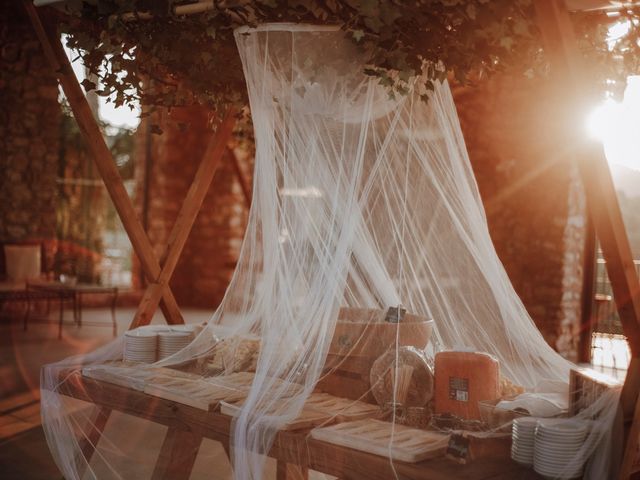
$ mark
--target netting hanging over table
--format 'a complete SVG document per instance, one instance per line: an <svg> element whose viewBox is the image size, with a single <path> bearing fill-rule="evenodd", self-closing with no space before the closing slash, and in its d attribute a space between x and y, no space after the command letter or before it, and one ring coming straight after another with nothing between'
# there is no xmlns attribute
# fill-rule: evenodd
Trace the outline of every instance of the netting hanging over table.
<svg viewBox="0 0 640 480"><path fill-rule="evenodd" d="M461 432L467 442L495 442L494 454L507 445L507 453L494 464L508 465L512 418L566 416L570 365L547 345L514 291L494 249L447 83L437 84L424 103L416 86L393 99L377 79L364 75L363 55L337 28L282 24L235 31L250 98L256 141L254 193L249 222L237 269L222 303L207 325L195 327L143 327L90 354L45 367L42 382L43 416L47 438L56 461L67 478L143 478L162 465L164 431L188 431L208 439L224 440L227 430L235 479L266 479L272 472L267 453L337 475L341 470L326 445L342 445L341 462L351 463L350 470L366 469L365 461L389 470L389 477L407 478L428 457L443 455L453 432ZM530 425L530 419L514 422L514 458L549 476L577 476L585 459L590 478L603 478L609 463L611 430L619 390L613 388L572 420L548 420ZM231 472L212 454L213 444L196 441L192 451L200 447L191 479L205 470L210 478L223 478ZM343 452L371 452L386 461L379 463ZM189 469L194 459L183 462L180 468ZM312 446L324 441L322 454Z"/></svg>

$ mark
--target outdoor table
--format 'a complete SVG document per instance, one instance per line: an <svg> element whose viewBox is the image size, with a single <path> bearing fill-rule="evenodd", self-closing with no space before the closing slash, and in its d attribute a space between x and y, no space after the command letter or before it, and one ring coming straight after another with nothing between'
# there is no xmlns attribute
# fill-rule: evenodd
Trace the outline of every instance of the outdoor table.
<svg viewBox="0 0 640 480"><path fill-rule="evenodd" d="M63 313L63 304L65 300L71 300L73 305L73 313L74 323L80 327L83 325L82 316L82 298L83 294L108 294L112 296L111 307L111 315L113 335L117 336L116 307L118 292L118 288L113 286L106 286L91 284L71 284L53 281L47 282L27 282L26 291L32 293L27 295L27 311L24 322L26 330L30 311L30 301L38 299L37 294L43 294L48 295L48 299L53 298L60 299L59 329L59 339L62 335ZM89 325L98 325L95 321Z"/></svg>
<svg viewBox="0 0 640 480"><path fill-rule="evenodd" d="M63 306L63 301L72 299L72 295L69 291L60 290L33 289L30 284L20 283L2 283L0 286L0 305L7 302L25 302L27 306L23 319L24 330L26 330L30 319L31 301L45 300L49 303L52 299L60 301L59 320L58 318L59 328L58 338L61 338L64 311Z"/></svg>
<svg viewBox="0 0 640 480"><path fill-rule="evenodd" d="M209 412L127 388L82 376L79 371L62 373L57 392L64 395L88 402L100 407L90 429L79 443L85 458L90 459L111 412L118 411L169 427L153 473L152 479L186 480L190 476L202 439L206 438L221 442L228 456L232 418L217 412ZM532 470L518 464L507 458L489 458L476 460L469 464L462 465L444 457L440 457L416 463L394 462L392 466L388 458L317 440L310 437L308 429L294 432L280 431L277 435L268 456L277 459L277 480L307 479L308 470L314 470L346 480L389 480L397 477L404 480L449 480L453 479L478 480L530 480L542 478Z"/></svg>

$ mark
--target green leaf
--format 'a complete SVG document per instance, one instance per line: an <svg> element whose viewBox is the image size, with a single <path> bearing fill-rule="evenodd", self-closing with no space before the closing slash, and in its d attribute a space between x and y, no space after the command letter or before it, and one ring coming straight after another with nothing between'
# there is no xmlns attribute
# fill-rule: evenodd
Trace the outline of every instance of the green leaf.
<svg viewBox="0 0 640 480"><path fill-rule="evenodd" d="M364 31L360 29L356 30L355 29L352 33L353 38L357 41L355 42L360 42L365 35Z"/></svg>
<svg viewBox="0 0 640 480"><path fill-rule="evenodd" d="M90 80L86 78L80 83L86 92L88 92L92 90L95 90L97 86L96 83L95 83Z"/></svg>

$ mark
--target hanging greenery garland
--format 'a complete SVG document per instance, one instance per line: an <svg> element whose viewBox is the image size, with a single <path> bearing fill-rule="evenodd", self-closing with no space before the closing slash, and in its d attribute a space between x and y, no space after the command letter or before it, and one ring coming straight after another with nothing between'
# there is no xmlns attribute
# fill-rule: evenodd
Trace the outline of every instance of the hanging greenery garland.
<svg viewBox="0 0 640 480"><path fill-rule="evenodd" d="M423 73L424 89L431 89L433 81L450 75L460 82L467 82L508 68L533 77L546 69L532 0L415 0L410 2L395 0L226 0L213 0L207 10L191 15L181 13L193 8L193 3L171 0L101 0L94 2L75 0L65 3L66 20L59 23L70 47L78 50L86 67L100 79L98 85L85 79L84 88L112 98L117 106L139 101L144 105L178 106L196 102L214 107L222 103L245 101L245 85L232 31L238 25L256 25L263 22L301 22L339 25L350 39L367 53L370 67L364 72L377 78L388 87L391 95L404 93L409 79L419 72ZM612 18L601 12L573 13L579 44L590 65L600 66L592 80L622 86L627 75L640 72L640 8L628 8ZM615 22L628 22L628 33L616 42L608 41L608 28Z"/></svg>

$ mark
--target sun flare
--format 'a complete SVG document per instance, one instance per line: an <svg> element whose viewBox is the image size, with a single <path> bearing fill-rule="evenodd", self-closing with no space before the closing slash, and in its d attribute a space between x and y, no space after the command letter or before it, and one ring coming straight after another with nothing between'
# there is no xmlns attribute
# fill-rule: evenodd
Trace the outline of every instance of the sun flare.
<svg viewBox="0 0 640 480"><path fill-rule="evenodd" d="M587 127L590 135L603 142L607 159L612 164L622 165L633 169L640 170L640 76L629 77L623 101L618 103L610 98L594 109L587 121Z"/></svg>

